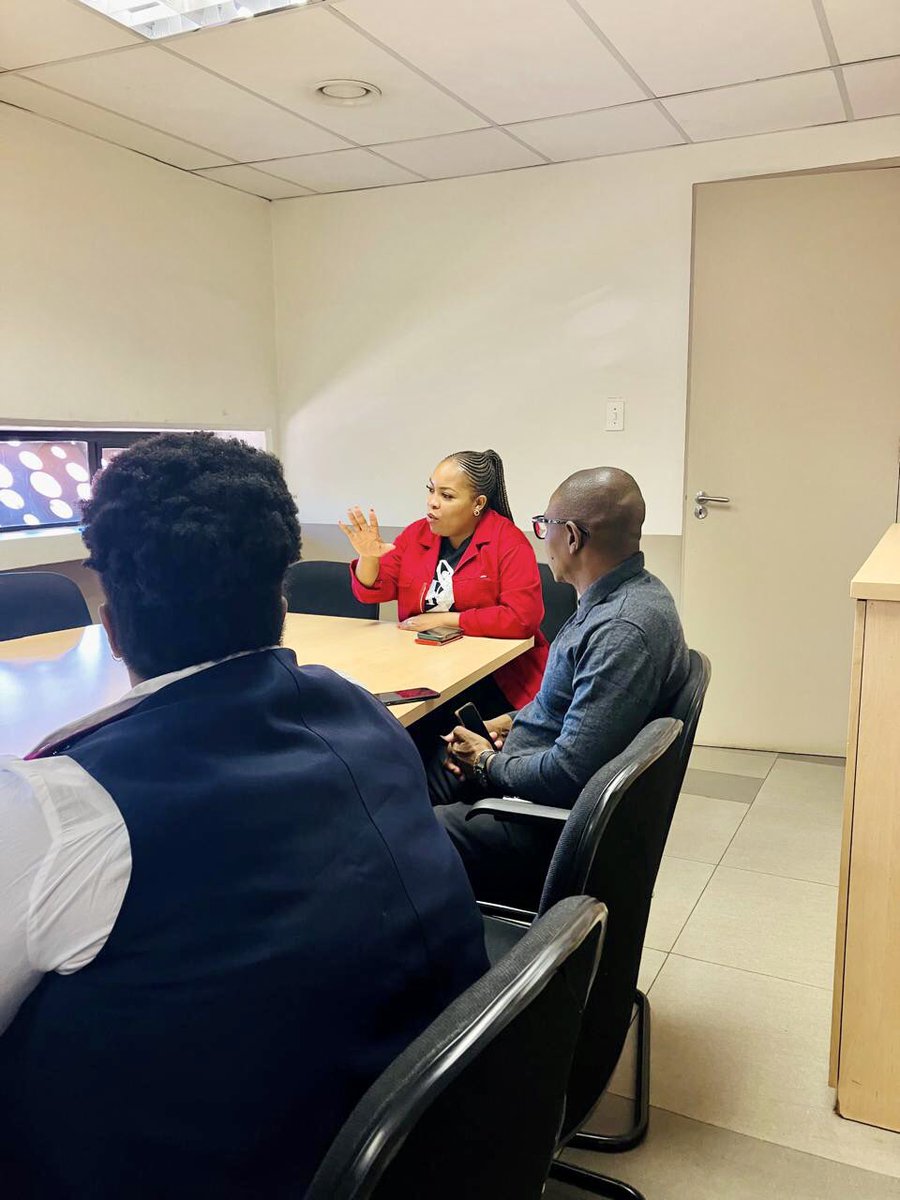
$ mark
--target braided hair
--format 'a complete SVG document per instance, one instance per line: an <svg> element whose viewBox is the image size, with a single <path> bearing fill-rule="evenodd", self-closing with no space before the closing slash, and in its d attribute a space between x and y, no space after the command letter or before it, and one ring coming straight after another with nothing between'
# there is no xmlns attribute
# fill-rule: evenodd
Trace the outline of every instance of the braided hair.
<svg viewBox="0 0 900 1200"><path fill-rule="evenodd" d="M489 449L482 452L467 450L457 451L448 456L446 461L455 461L475 489L475 495L486 495L488 506L510 521L514 521L507 494L502 460L495 450Z"/></svg>

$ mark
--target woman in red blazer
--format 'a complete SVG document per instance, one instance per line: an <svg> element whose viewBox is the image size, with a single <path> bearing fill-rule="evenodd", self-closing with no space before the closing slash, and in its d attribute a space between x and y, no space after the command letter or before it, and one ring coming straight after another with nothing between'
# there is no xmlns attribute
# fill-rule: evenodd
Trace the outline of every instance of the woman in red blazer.
<svg viewBox="0 0 900 1200"><path fill-rule="evenodd" d="M539 630L544 611L540 578L534 552L525 535L514 524L508 502L502 460L494 450L459 451L442 460L427 483L426 516L403 530L393 545L382 541L374 509L367 519L360 508L348 509L348 524L339 523L359 556L351 565L351 584L356 597L366 603L397 600L401 627L413 631L457 627L470 636L535 639L535 646L453 701L455 708L471 698L486 719L529 703L538 692L547 658L548 643Z"/></svg>

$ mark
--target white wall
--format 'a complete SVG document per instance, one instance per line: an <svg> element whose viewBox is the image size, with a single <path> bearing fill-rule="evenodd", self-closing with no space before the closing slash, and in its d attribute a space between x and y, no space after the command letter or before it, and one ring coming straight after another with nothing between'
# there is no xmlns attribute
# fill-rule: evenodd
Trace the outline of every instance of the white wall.
<svg viewBox="0 0 900 1200"><path fill-rule="evenodd" d="M898 117L464 179L275 203L272 207L279 367L280 447L305 522L333 522L348 503L374 504L386 525L404 525L422 509L424 480L439 457L455 448L495 446L506 460L512 504L521 524L543 508L553 487L573 469L607 462L634 472L647 495L649 534L680 534L690 289L692 186L695 182L888 158L900 144ZM605 399L626 398L626 430L604 433Z"/></svg>
<svg viewBox="0 0 900 1200"><path fill-rule="evenodd" d="M276 425L271 248L267 202L211 183L1 104L0 109L0 423L38 420L95 423L202 425L265 429Z"/></svg>

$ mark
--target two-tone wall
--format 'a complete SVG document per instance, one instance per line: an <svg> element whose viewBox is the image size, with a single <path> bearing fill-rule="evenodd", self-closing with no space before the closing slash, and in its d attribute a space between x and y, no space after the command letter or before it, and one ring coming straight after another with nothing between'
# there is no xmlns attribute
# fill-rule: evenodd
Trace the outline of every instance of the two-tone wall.
<svg viewBox="0 0 900 1200"><path fill-rule="evenodd" d="M647 495L647 562L678 592L687 391L693 186L696 182L888 159L900 143L900 118L895 117L475 177L267 204L0 104L4 186L0 194L3 284L0 290L0 423L35 421L272 429L299 504L307 557L348 557L335 522L349 504L375 505L386 529L395 530L422 513L424 481L437 460L453 449L495 447L505 458L512 506L523 528L565 475L583 466L611 463L633 471ZM37 544L0 537L0 569L75 558L78 540L71 534ZM626 400L625 429L612 434L604 429L607 399Z"/></svg>
<svg viewBox="0 0 900 1200"><path fill-rule="evenodd" d="M900 118L888 118L396 188L277 202L272 206L279 372L280 449L303 514L307 554L343 554L333 523L349 504L373 505L391 530L422 514L425 480L438 459L454 449L495 447L505 459L511 504L523 528L566 474L601 462L621 466L637 476L648 501L646 549L649 564L678 592L688 370L693 184L703 181L819 168L886 158L900 145ZM605 431L606 401L620 396L626 403L624 431Z"/></svg>

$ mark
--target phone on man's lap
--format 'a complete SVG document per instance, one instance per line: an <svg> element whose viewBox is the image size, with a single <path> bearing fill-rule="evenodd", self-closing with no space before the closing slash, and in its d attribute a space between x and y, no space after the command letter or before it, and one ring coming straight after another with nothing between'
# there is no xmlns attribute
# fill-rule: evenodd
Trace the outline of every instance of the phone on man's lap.
<svg viewBox="0 0 900 1200"><path fill-rule="evenodd" d="M491 736L476 706L472 702L467 702L454 712L459 724L471 732L491 742Z"/></svg>

